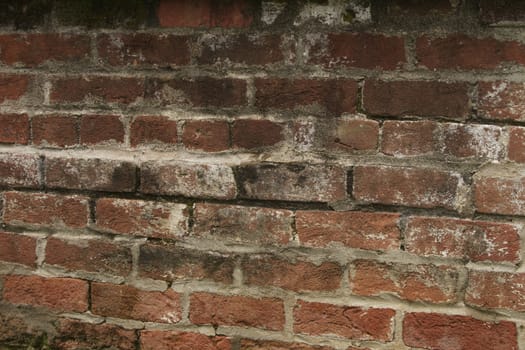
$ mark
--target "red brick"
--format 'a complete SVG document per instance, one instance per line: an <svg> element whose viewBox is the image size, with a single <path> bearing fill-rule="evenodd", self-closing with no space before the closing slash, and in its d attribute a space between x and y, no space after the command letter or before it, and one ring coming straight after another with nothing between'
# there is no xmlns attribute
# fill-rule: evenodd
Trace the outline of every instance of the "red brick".
<svg viewBox="0 0 525 350"><path fill-rule="evenodd" d="M339 66L355 67L359 68L393 70L400 67L406 62L404 42L404 38L377 34L363 33L347 33L330 33L322 40L322 44L315 45L311 50L311 57L310 62L315 63L322 64L328 67Z"/></svg>
<svg viewBox="0 0 525 350"><path fill-rule="evenodd" d="M284 324L284 307L282 301L274 298L260 298L260 299L244 296L237 296L233 295L227 296L205 293L193 293L190 297L190 312L189 317L191 322L198 325L205 324L247 327L254 327L272 330L283 330Z"/></svg>
<svg viewBox="0 0 525 350"><path fill-rule="evenodd" d="M69 278L45 278L37 276L24 276L12 275L4 277L3 290L3 299L14 304L40 306L60 311L66 311L83 312L87 310L88 304L88 282Z"/></svg>
<svg viewBox="0 0 525 350"><path fill-rule="evenodd" d="M63 147L76 145L79 141L79 137L77 127L78 123L76 117L71 116L49 115L40 115L32 118L32 131L33 143L40 146Z"/></svg>
<svg viewBox="0 0 525 350"><path fill-rule="evenodd" d="M80 321L68 319L61 319L58 324L57 329L57 335L51 341L51 346L55 349L67 350L84 349L103 349L112 348L124 350L134 350L137 337L134 330L127 330L115 325L107 324L98 324L84 323Z"/></svg>
<svg viewBox="0 0 525 350"><path fill-rule="evenodd" d="M323 114L327 112L337 115L344 113L352 113L356 112L358 86L356 81L352 80L328 80L294 79L294 80L274 78L269 79L261 78L255 78L255 85L256 89L255 98L255 106L263 110L284 109L295 109L306 112L317 113Z"/></svg>
<svg viewBox="0 0 525 350"><path fill-rule="evenodd" d="M4 232L0 232L0 260L3 261L16 263L34 267L36 267L36 240L35 238L14 233Z"/></svg>
<svg viewBox="0 0 525 350"><path fill-rule="evenodd" d="M17 144L27 144L29 139L29 120L27 114L0 114L0 143Z"/></svg>
<svg viewBox="0 0 525 350"><path fill-rule="evenodd" d="M135 190L136 182L136 168L135 164L126 161L94 158L52 158L50 157L45 159L45 165L46 185L50 188L56 188L118 192L131 192Z"/></svg>
<svg viewBox="0 0 525 350"><path fill-rule="evenodd" d="M495 81L493 82L480 82L478 90L479 99L478 108L478 113L482 118L500 120L525 121L525 84L501 81Z"/></svg>
<svg viewBox="0 0 525 350"><path fill-rule="evenodd" d="M240 148L251 149L263 147L272 146L282 141L283 139L283 129L282 125L266 120L256 120L242 119L234 121L232 128L232 145Z"/></svg>
<svg viewBox="0 0 525 350"><path fill-rule="evenodd" d="M59 239L51 236L47 241L46 248L45 263L47 264L59 266L72 271L85 271L99 273L105 273L122 276L127 276L131 271L131 265L132 261L130 249L107 241L90 239Z"/></svg>
<svg viewBox="0 0 525 350"><path fill-rule="evenodd" d="M244 198L271 200L276 200L310 202L329 202L341 200L346 197L346 173L344 169L340 167L332 165L322 165L263 163L252 165L247 165L241 166L236 169L236 178L240 188L240 196Z"/></svg>
<svg viewBox="0 0 525 350"><path fill-rule="evenodd" d="M186 204L168 203L121 199L107 198L97 199L96 206L96 228L100 230L119 234L171 238L184 236L188 228L188 216Z"/></svg>
<svg viewBox="0 0 525 350"><path fill-rule="evenodd" d="M520 244L519 229L514 225L503 223L467 220L439 217L412 217L408 219L405 235L405 246L407 251L414 254L425 256L438 256L473 261L509 262L516 263L520 260Z"/></svg>
<svg viewBox="0 0 525 350"><path fill-rule="evenodd" d="M293 212L287 210L257 207L249 207L220 204L202 203L195 203L193 234L198 237L208 237L217 240L226 240L238 242L266 245L277 244L286 244L290 242L292 238L292 228Z"/></svg>
<svg viewBox="0 0 525 350"><path fill-rule="evenodd" d="M443 125L443 147L441 152L446 155L450 155L456 157L465 157L486 158L496 160L501 158L504 150L501 142L502 136L502 128L497 126L487 125L476 125L470 124L468 125L448 123Z"/></svg>
<svg viewBox="0 0 525 350"><path fill-rule="evenodd" d="M167 0L161 0L157 10L157 14L159 21L161 27L213 27L236 28L241 28L249 26L253 22L254 6L251 2L244 0L236 0L225 2L219 2L207 0L196 2L188 0L173 1Z"/></svg>
<svg viewBox="0 0 525 350"><path fill-rule="evenodd" d="M177 122L162 116L140 116L135 118L131 124L130 139L131 146L135 147L139 145L148 144L177 144Z"/></svg>
<svg viewBox="0 0 525 350"><path fill-rule="evenodd" d="M203 334L183 332L173 331L151 330L143 330L140 334L140 342L142 350L161 350L184 349L215 350L232 350L231 339L223 336L208 336Z"/></svg>
<svg viewBox="0 0 525 350"><path fill-rule="evenodd" d="M468 117L469 109L468 87L466 83L449 83L433 81L389 81L367 80L364 87L363 100L365 110L372 115L385 116L420 116L437 117L464 118Z"/></svg>
<svg viewBox="0 0 525 350"><path fill-rule="evenodd" d="M474 176L474 199L475 207L478 212L508 215L525 215L525 170L523 166L513 165L501 166L493 165L484 168Z"/></svg>
<svg viewBox="0 0 525 350"><path fill-rule="evenodd" d="M329 144L331 148L339 149L347 151L352 151L373 150L377 148L379 136L379 123L371 120L358 119L338 121L335 132L334 137Z"/></svg>
<svg viewBox="0 0 525 350"><path fill-rule="evenodd" d="M384 154L396 156L411 156L432 154L437 149L437 134L438 124L431 121L384 121L382 131L382 139L381 150Z"/></svg>
<svg viewBox="0 0 525 350"><path fill-rule="evenodd" d="M82 116L80 124L80 142L85 145L92 145L102 143L124 143L124 126L119 116L113 115L88 115L86 116Z"/></svg>
<svg viewBox="0 0 525 350"><path fill-rule="evenodd" d="M350 280L351 291L354 294L366 296L394 295L402 299L435 303L453 303L457 301L457 295L458 271L450 267L430 265L416 265L393 263L385 263L368 260L357 260L353 265Z"/></svg>
<svg viewBox="0 0 525 350"><path fill-rule="evenodd" d="M129 104L144 96L144 83L141 79L135 78L120 77L86 76L87 77L69 78L60 78L53 81L50 94L50 101L58 103L77 103L84 102L90 104L99 102L106 103L112 103Z"/></svg>
<svg viewBox="0 0 525 350"><path fill-rule="evenodd" d="M318 247L325 247L339 245L354 248L372 250L398 250L400 246L400 241L401 233L398 226L400 215L391 213L345 212L307 211L297 211L296 216L296 227L299 242L303 245Z"/></svg>
<svg viewBox="0 0 525 350"><path fill-rule="evenodd" d="M40 161L38 155L7 153L0 153L0 186L15 187L36 188L40 186Z"/></svg>
<svg viewBox="0 0 525 350"><path fill-rule="evenodd" d="M144 193L170 195L203 198L231 199L236 197L236 187L232 169L228 166L216 164L206 164L175 162L164 162L150 161L142 164L141 171L141 180L140 191Z"/></svg>
<svg viewBox="0 0 525 350"><path fill-rule="evenodd" d="M4 194L4 222L15 225L57 228L81 228L86 227L88 220L89 213L88 206L88 198L81 196L65 196L52 194L36 193L8 192Z"/></svg>
<svg viewBox="0 0 525 350"><path fill-rule="evenodd" d="M180 105L186 107L220 107L225 108L242 106L246 104L246 83L243 79L223 78L198 77L191 79L184 79L178 78L169 80L155 79L148 79L146 83L145 97L155 103L163 105Z"/></svg>
<svg viewBox="0 0 525 350"><path fill-rule="evenodd" d="M132 34L102 34L98 36L97 44L98 54L102 61L113 66L137 66L152 65L164 67L186 65L190 63L189 37L185 36L166 34L134 33Z"/></svg>
<svg viewBox="0 0 525 350"><path fill-rule="evenodd" d="M179 294L170 289L163 292L152 292L144 291L125 285L116 285L105 283L92 283L91 290L91 308L93 313L97 315L127 319L133 319L143 321L165 323L178 323L181 319L181 307Z"/></svg>
<svg viewBox="0 0 525 350"><path fill-rule="evenodd" d="M353 194L357 200L368 203L378 203L390 205L399 205L426 208L434 208L439 207L449 209L454 209L458 187L462 181L458 173L429 168L418 168L383 166L359 166L354 169Z"/></svg>
<svg viewBox="0 0 525 350"><path fill-rule="evenodd" d="M521 312L525 311L525 274L521 273L512 274L514 273L483 271L470 271L468 281L465 297L465 302L469 305L486 309L501 309L512 310Z"/></svg>
<svg viewBox="0 0 525 350"><path fill-rule="evenodd" d="M0 104L8 100L17 100L21 98L27 92L29 85L29 77L24 75L4 74L0 74Z"/></svg>
<svg viewBox="0 0 525 350"><path fill-rule="evenodd" d="M12 34L0 35L0 61L5 64L10 65L20 65L30 67L38 66L45 62L52 61L52 62L73 63L88 59L90 54L90 38L86 35L43 33L45 34L35 33L33 34Z"/></svg>
<svg viewBox="0 0 525 350"><path fill-rule="evenodd" d="M343 306L314 302L298 301L294 309L294 332L298 333L314 335L335 335L357 340L365 340L390 341L393 337L393 321L396 311L389 309L369 308L367 309L359 307Z"/></svg>
<svg viewBox="0 0 525 350"><path fill-rule="evenodd" d="M508 158L509 160L521 163L525 163L525 128L519 127L510 127L509 131L508 152Z"/></svg>
<svg viewBox="0 0 525 350"><path fill-rule="evenodd" d="M193 121L186 121L184 124L184 128L182 137L182 141L185 147L192 150L200 150L208 152L217 152L227 150L229 147L229 124L225 121L201 120L197 120Z"/></svg>
<svg viewBox="0 0 525 350"><path fill-rule="evenodd" d="M483 23L490 24L495 24L500 22L504 23L515 22L522 23L525 19L525 3L520 1L506 0L479 0L480 13L480 18Z"/></svg>
<svg viewBox="0 0 525 350"><path fill-rule="evenodd" d="M504 64L510 63L525 64L525 46L516 41L502 41L492 38L473 38L461 34L457 34L443 38L433 38L426 36L421 37L416 40L416 52L417 58L420 64L430 69L494 69Z"/></svg>
<svg viewBox="0 0 525 350"><path fill-rule="evenodd" d="M302 343L291 343L275 341L255 340L241 339L240 350L333 350L333 348L324 346L317 346L309 345ZM346 350L352 350L352 348Z"/></svg>
<svg viewBox="0 0 525 350"><path fill-rule="evenodd" d="M244 258L241 266L243 273L244 283L251 285L256 285L265 287L272 286L295 291L322 291L335 290L340 287L343 271L342 267L338 264L333 262L327 262L317 265L304 261L296 261L292 262L275 256L265 255L251 255Z"/></svg>
<svg viewBox="0 0 525 350"><path fill-rule="evenodd" d="M284 57L281 48L282 41L280 36L276 35L271 35L249 36L245 34L227 37L219 41L214 37L201 39L202 43L201 53L197 59L197 64L236 63L252 65L263 65L277 63L283 61ZM222 40L225 40L224 44Z"/></svg>
<svg viewBox="0 0 525 350"><path fill-rule="evenodd" d="M140 246L140 254L138 262L138 272L139 276L153 279L170 281L189 280L209 280L230 285L233 281L233 275L235 263L235 258L227 254L222 254L211 251L201 251L184 248L173 244L161 243L148 243Z"/></svg>
<svg viewBox="0 0 525 350"><path fill-rule="evenodd" d="M507 350L517 350L517 333L515 324L507 321L501 321L497 323L481 321L470 317L429 313L407 313L403 321L403 337L404 343L408 346L428 349L441 350L459 349L480 350L490 349Z"/></svg>

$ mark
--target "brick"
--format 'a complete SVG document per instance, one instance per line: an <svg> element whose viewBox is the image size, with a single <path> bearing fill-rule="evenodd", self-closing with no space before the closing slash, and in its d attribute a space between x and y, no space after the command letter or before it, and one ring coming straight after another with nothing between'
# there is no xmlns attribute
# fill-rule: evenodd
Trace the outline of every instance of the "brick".
<svg viewBox="0 0 525 350"><path fill-rule="evenodd" d="M256 78L255 83L256 90L255 97L255 106L265 111L270 110L296 109L300 111L320 114L331 113L329 114L339 115L343 113L352 113L356 112L358 87L356 81L352 80L326 80L300 79Z"/></svg>
<svg viewBox="0 0 525 350"><path fill-rule="evenodd" d="M341 120L337 122L337 124L334 136L329 145L332 148L348 151L356 151L373 150L377 148L379 136L379 123L371 120L357 119L352 120Z"/></svg>
<svg viewBox="0 0 525 350"><path fill-rule="evenodd" d="M453 303L457 301L457 286L459 273L456 269L444 266L426 265L417 265L393 263L385 263L369 260L357 260L352 265L352 270L350 280L350 286L353 294L368 296L394 295L402 299L434 303Z"/></svg>
<svg viewBox="0 0 525 350"><path fill-rule="evenodd" d="M15 144L27 144L29 140L29 120L27 114L0 114L0 143Z"/></svg>
<svg viewBox="0 0 525 350"><path fill-rule="evenodd" d="M404 43L404 39L400 37L366 33L329 33L326 39L323 38L323 44L314 45L311 50L311 54L310 62L323 65L328 67L341 66L371 69L376 69L393 70L402 66L406 61Z"/></svg>
<svg viewBox="0 0 525 350"><path fill-rule="evenodd" d="M5 346L28 346L36 338L42 337L47 332L50 327L49 320L37 314L36 310L32 308L27 312L21 313L19 307L15 312L14 307L7 308L4 306L0 315L0 328L3 332L0 332L0 342Z"/></svg>
<svg viewBox="0 0 525 350"><path fill-rule="evenodd" d="M131 192L135 190L136 184L136 168L135 164L126 161L94 158L66 158L50 157L45 159L45 167L46 185L50 188L55 188L117 192Z"/></svg>
<svg viewBox="0 0 525 350"><path fill-rule="evenodd" d="M240 197L245 198L269 200L299 201L302 202L330 202L344 199L346 196L346 173L343 168L333 165L282 164L272 163L261 163L254 165L247 165L241 166L236 169L236 178L240 188Z"/></svg>
<svg viewBox="0 0 525 350"><path fill-rule="evenodd" d="M144 193L183 196L189 197L204 198L231 199L236 197L236 187L232 169L228 166L215 164L206 164L175 162L164 162L150 161L142 164L141 169L141 180L140 191Z"/></svg>
<svg viewBox="0 0 525 350"><path fill-rule="evenodd" d="M20 305L27 305L40 306L59 311L85 312L88 307L88 283L82 280L67 278L45 278L37 276L29 276L12 275L4 277L3 286L3 299L8 302Z"/></svg>
<svg viewBox="0 0 525 350"><path fill-rule="evenodd" d="M151 202L139 200L134 200L107 198L102 198L97 200L96 205L96 228L99 230L119 234L153 237L158 237L171 238L184 236L188 228L188 214L186 204Z"/></svg>
<svg viewBox="0 0 525 350"><path fill-rule="evenodd" d="M483 261L517 263L520 259L520 245L519 228L511 224L482 221L467 220L439 217L410 217L407 222L405 233L405 247L408 252L423 256L437 256L478 262Z"/></svg>
<svg viewBox="0 0 525 350"><path fill-rule="evenodd" d="M80 123L80 142L84 145L91 145L103 143L124 143L124 126L119 116L113 115L87 115L82 117Z"/></svg>
<svg viewBox="0 0 525 350"><path fill-rule="evenodd" d="M479 0L480 18L483 23L490 24L517 22L519 23L525 21L525 4L519 1L505 0Z"/></svg>
<svg viewBox="0 0 525 350"><path fill-rule="evenodd" d="M185 79L179 78L168 80L157 79L151 78L146 81L145 97L155 103L163 105L180 105L186 107L219 107L224 108L239 107L246 104L246 83L243 79L223 78L198 77L191 79Z"/></svg>
<svg viewBox="0 0 525 350"><path fill-rule="evenodd" d="M235 261L234 257L226 254L222 254L211 251L203 251L188 249L173 244L161 243L148 243L140 246L140 254L138 262L138 272L139 276L153 279L171 281L186 280L209 280L220 283L229 284L233 283L233 276Z"/></svg>
<svg viewBox="0 0 525 350"><path fill-rule="evenodd" d="M521 121L525 121L525 103L523 102L525 97L525 84L521 83L508 82L504 81L495 81L493 82L480 82L478 89L478 113L480 117L487 119Z"/></svg>
<svg viewBox="0 0 525 350"><path fill-rule="evenodd" d="M38 188L40 185L40 161L38 155L26 154L4 153L0 153L0 186L11 187Z"/></svg>
<svg viewBox="0 0 525 350"><path fill-rule="evenodd" d="M466 83L449 83L433 81L392 81L366 80L363 95L363 102L365 110L372 115L383 116L414 116L441 117L458 118L463 119L469 116L469 106L468 87Z"/></svg>
<svg viewBox="0 0 525 350"><path fill-rule="evenodd" d="M468 125L448 123L443 125L443 147L441 151L446 155L462 158L470 157L491 159L496 160L502 157L504 151L504 147L502 143L502 128L497 126L487 125Z"/></svg>
<svg viewBox="0 0 525 350"><path fill-rule="evenodd" d="M33 143L40 146L49 147L64 147L77 145L79 141L78 126L77 118L72 116L50 115L42 115L33 117L31 122L32 126L32 133Z"/></svg>
<svg viewBox="0 0 525 350"><path fill-rule="evenodd" d="M4 222L15 225L56 228L82 228L86 227L89 215L88 202L88 198L81 196L67 196L51 194L38 193L6 192L4 195Z"/></svg>
<svg viewBox="0 0 525 350"><path fill-rule="evenodd" d="M525 215L525 170L523 166L517 165L508 165L504 166L494 165L489 165L474 175L474 202L477 212L507 215Z"/></svg>
<svg viewBox="0 0 525 350"><path fill-rule="evenodd" d="M249 255L244 258L241 265L243 272L244 284L262 286L264 287L273 286L298 292L301 291L326 291L335 290L340 287L343 271L342 267L338 264L333 262L327 262L317 265L304 261L297 261L291 262L276 256L266 255Z"/></svg>
<svg viewBox="0 0 525 350"><path fill-rule="evenodd" d="M512 161L521 163L525 163L525 128L519 127L510 127L509 130L508 153L508 159Z"/></svg>
<svg viewBox="0 0 525 350"><path fill-rule="evenodd" d="M131 271L132 258L130 249L107 241L91 239L59 239L51 236L46 242L45 264L59 266L71 271L84 271L98 273L104 273L122 276L127 276Z"/></svg>
<svg viewBox="0 0 525 350"><path fill-rule="evenodd" d="M101 324L84 323L80 321L69 319L61 319L58 323L57 330L57 334L51 341L51 347L64 350L85 349L98 349L115 348L123 350L134 350L137 337L134 330L127 330L115 325L105 323Z"/></svg>
<svg viewBox="0 0 525 350"><path fill-rule="evenodd" d="M512 350L517 349L517 333L515 324L507 321L501 321L497 323L491 322L486 322L466 316L447 315L431 313L407 313L403 321L403 338L404 342L407 346L438 350L459 349L464 349L481 350L485 349Z"/></svg>
<svg viewBox="0 0 525 350"><path fill-rule="evenodd" d="M432 121L387 121L383 122L382 135L381 152L385 154L400 157L407 156L428 155L434 153L437 147L437 138L438 124Z"/></svg>
<svg viewBox="0 0 525 350"><path fill-rule="evenodd" d="M418 168L383 166L358 166L354 168L353 195L357 200L368 203L378 203L390 205L398 205L425 208L437 208L454 209L458 187L462 182L460 174L452 172L429 168Z"/></svg>
<svg viewBox="0 0 525 350"><path fill-rule="evenodd" d="M0 232L0 260L3 261L21 264L32 267L36 267L36 240L34 237L26 236L14 233L4 232Z"/></svg>
<svg viewBox="0 0 525 350"><path fill-rule="evenodd" d="M90 37L85 35L46 33L34 33L32 34L12 34L0 35L0 60L3 64L31 67L38 66L46 62L61 63L76 63L88 59L90 55Z"/></svg>
<svg viewBox="0 0 525 350"><path fill-rule="evenodd" d="M17 100L27 93L30 81L28 76L23 75L7 74L0 74L0 104L8 100Z"/></svg>
<svg viewBox="0 0 525 350"><path fill-rule="evenodd" d="M102 34L97 37L97 46L99 58L105 63L114 66L128 66L137 67L148 65L153 65L163 67L186 65L190 63L190 58L189 37L185 36L166 34L135 33L131 34Z"/></svg>
<svg viewBox="0 0 525 350"><path fill-rule="evenodd" d="M303 334L316 335L334 335L356 340L374 340L386 342L393 340L393 324L395 311L390 309L369 308L367 309L359 307L343 306L314 302L308 302L299 300L293 310L294 318L294 332Z"/></svg>
<svg viewBox="0 0 525 350"><path fill-rule="evenodd" d="M431 2L420 0L392 0L384 4L386 8L386 12L388 15L393 17L398 16L425 16L434 14L443 16L453 11L458 5L453 4L450 0L435 0Z"/></svg>
<svg viewBox="0 0 525 350"><path fill-rule="evenodd" d="M230 141L229 126L226 121L200 120L195 120L191 121L185 121L183 131L182 142L187 149L194 150L200 150L208 152L220 152L228 149Z"/></svg>
<svg viewBox="0 0 525 350"><path fill-rule="evenodd" d="M227 296L205 293L193 293L190 297L190 312L189 317L191 322L198 325L205 324L246 327L255 327L270 330L283 330L284 324L284 307L282 301L274 298L256 298L244 296L232 295Z"/></svg>
<svg viewBox="0 0 525 350"><path fill-rule="evenodd" d="M333 348L324 346L316 346L310 345L303 343L290 343L277 341L255 340L245 339L241 339L240 350L333 350ZM349 348L351 349L346 350L353 350L353 348Z"/></svg>
<svg viewBox="0 0 525 350"><path fill-rule="evenodd" d="M252 65L264 65L282 62L284 58L281 48L282 41L280 36L276 35L267 35L249 36L244 34L234 36L230 36L220 39L214 36L201 39L201 52L197 59L197 64L234 63Z"/></svg>
<svg viewBox="0 0 525 350"><path fill-rule="evenodd" d="M398 226L400 215L391 213L347 212L309 211L296 211L296 229L299 242L303 245L314 247L327 247L341 245L346 247L371 250L398 250L400 246L400 241L401 233Z"/></svg>
<svg viewBox="0 0 525 350"><path fill-rule="evenodd" d="M519 273L491 272L492 271L470 271L468 281L465 297L465 303L476 307L480 307L484 309L503 309L521 312L525 311L525 274Z"/></svg>
<svg viewBox="0 0 525 350"><path fill-rule="evenodd" d="M140 339L141 349L146 350L160 350L183 349L189 349L191 348L203 350L231 350L232 346L230 338L223 336L209 336L202 334L185 332L153 330L145 330L141 332Z"/></svg>
<svg viewBox="0 0 525 350"><path fill-rule="evenodd" d="M130 142L132 147L148 144L177 144L177 122L162 116L137 116L131 124L130 137Z"/></svg>
<svg viewBox="0 0 525 350"><path fill-rule="evenodd" d="M178 323L181 319L181 304L179 294L170 289L163 292L155 292L143 291L129 286L94 282L91 286L91 311L97 315L151 322L166 323Z"/></svg>
<svg viewBox="0 0 525 350"><path fill-rule="evenodd" d="M50 100L54 103L79 103L83 102L87 104L106 103L131 104L144 96L144 84L143 80L137 78L117 77L91 76L59 78L52 81L52 85L50 93Z"/></svg>
<svg viewBox="0 0 525 350"><path fill-rule="evenodd" d="M283 139L283 129L282 125L266 120L256 120L243 119L234 121L232 128L232 146L240 148L251 149L272 146L282 141Z"/></svg>
<svg viewBox="0 0 525 350"><path fill-rule="evenodd" d="M417 58L420 64L430 69L494 69L506 64L514 63L520 65L525 65L525 46L516 41L502 41L492 38L475 38L460 34L456 34L443 38L434 38L426 36L422 36L416 40L416 52Z"/></svg>
<svg viewBox="0 0 525 350"><path fill-rule="evenodd" d="M205 203L195 203L194 218L193 235L200 237L206 237L218 240L224 240L265 245L280 244L286 244L290 242L292 238L292 228L293 212L288 210L267 208Z"/></svg>
<svg viewBox="0 0 525 350"><path fill-rule="evenodd" d="M210 0L205 0L198 3L188 0L175 1L165 0L161 0L157 10L158 19L161 27L213 27L236 28L242 28L250 26L254 19L255 5L249 1L243 0L236 0L225 2L218 2Z"/></svg>

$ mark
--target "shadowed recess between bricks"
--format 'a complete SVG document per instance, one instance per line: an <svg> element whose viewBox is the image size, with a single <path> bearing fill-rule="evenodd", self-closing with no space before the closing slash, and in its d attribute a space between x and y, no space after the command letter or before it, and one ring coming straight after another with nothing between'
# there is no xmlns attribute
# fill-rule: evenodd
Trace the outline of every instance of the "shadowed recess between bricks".
<svg viewBox="0 0 525 350"><path fill-rule="evenodd" d="M238 0L0 0L0 350L174 350L525 350L525 29L525 2L505 0L390 0L260 1Z"/></svg>

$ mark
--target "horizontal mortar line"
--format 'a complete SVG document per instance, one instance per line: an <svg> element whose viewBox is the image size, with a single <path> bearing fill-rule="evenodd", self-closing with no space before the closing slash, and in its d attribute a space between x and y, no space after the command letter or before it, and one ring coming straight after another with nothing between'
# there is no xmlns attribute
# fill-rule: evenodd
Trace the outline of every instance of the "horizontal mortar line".
<svg viewBox="0 0 525 350"><path fill-rule="evenodd" d="M433 70L417 68L412 70L383 70L379 71L370 69L342 67L334 68L327 68L320 65L303 65L285 64L261 66L245 66L241 68L234 65L228 66L228 71L224 72L224 67L215 65L189 65L171 66L171 68L156 68L153 64L142 69L130 69L125 66L116 67L94 64L90 65L64 62L59 64L54 68L49 66L33 67L17 67L0 65L0 74L15 74L42 75L52 78L75 78L84 76L124 78L164 78L168 79L177 78L199 78L203 77L218 78L230 78L235 77L240 79L257 78L284 78L288 80L299 79L317 79L321 80L347 78L356 80L369 79L376 79L388 81L397 80L412 81L425 80L431 82L444 82L453 81L471 83L482 81L496 81L505 80L519 82L525 81L525 68L484 70L465 70L447 69ZM65 66L69 67L66 74L63 69ZM265 72L260 72L263 67Z"/></svg>

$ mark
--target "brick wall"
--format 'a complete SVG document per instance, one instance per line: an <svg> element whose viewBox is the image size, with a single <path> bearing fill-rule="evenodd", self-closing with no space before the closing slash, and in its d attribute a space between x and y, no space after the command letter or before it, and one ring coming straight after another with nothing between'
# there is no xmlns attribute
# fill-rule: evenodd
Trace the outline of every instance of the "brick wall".
<svg viewBox="0 0 525 350"><path fill-rule="evenodd" d="M525 13L524 2L472 0L273 1L145 0L19 0L0 3L0 347L4 349L54 349L349 350L525 350L525 279L523 243L525 218Z"/></svg>

